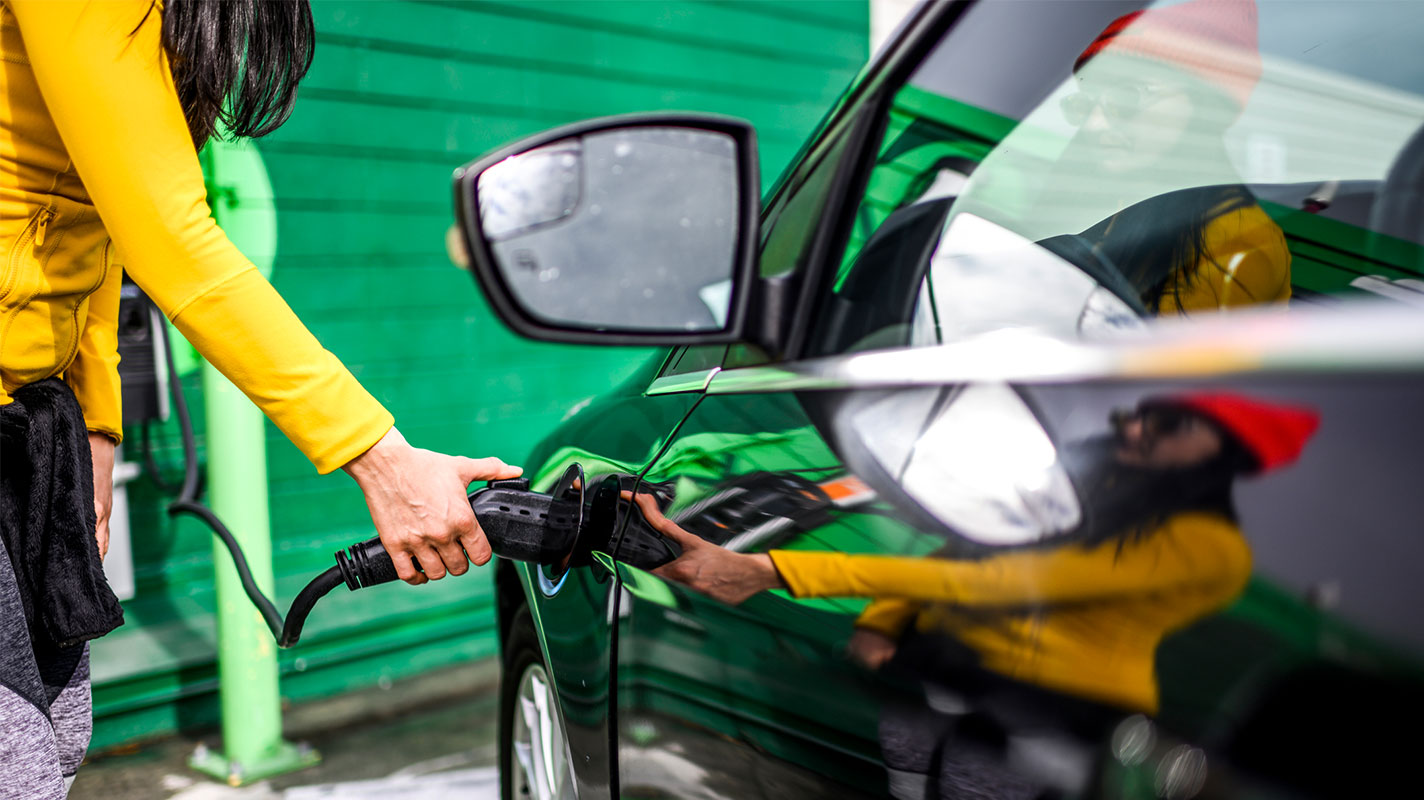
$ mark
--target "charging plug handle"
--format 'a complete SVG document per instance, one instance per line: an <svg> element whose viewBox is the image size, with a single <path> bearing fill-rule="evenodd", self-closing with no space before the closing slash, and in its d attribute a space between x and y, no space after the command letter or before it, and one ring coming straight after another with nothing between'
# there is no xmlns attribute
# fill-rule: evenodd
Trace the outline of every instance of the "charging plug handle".
<svg viewBox="0 0 1424 800"><path fill-rule="evenodd" d="M507 559L549 565L559 564L567 557L577 537L580 514L576 503L529 491L529 482L523 478L493 482L469 494L469 502L494 554ZM376 537L336 553L337 568L349 589L355 590L393 581L398 577L393 560Z"/></svg>
<svg viewBox="0 0 1424 800"><path fill-rule="evenodd" d="M493 481L468 495L468 499L494 554L504 558L548 565L562 564L567 560L577 540L582 517L581 499L558 498L530 491L527 479ZM394 562L377 536L335 553L336 564L310 583L296 598L283 625L274 608L270 622L281 647L290 647L298 642L309 611L321 597L343 583L352 591L394 581L398 578ZM234 558L238 556L240 549L234 549Z"/></svg>

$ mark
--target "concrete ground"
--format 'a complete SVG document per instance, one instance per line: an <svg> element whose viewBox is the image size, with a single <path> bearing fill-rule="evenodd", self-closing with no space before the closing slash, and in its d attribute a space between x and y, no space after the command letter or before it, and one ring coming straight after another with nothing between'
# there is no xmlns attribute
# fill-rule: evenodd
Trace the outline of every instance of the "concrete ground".
<svg viewBox="0 0 1424 800"><path fill-rule="evenodd" d="M190 769L186 761L200 742L216 747L220 740L217 731L173 737L94 756L80 769L70 800L376 800L419 800L457 796L477 800L499 797L497 769L497 666L492 660L445 670L380 689L372 689L299 706L285 714L286 739L310 744L322 754L322 762L314 767L240 788L228 787Z"/></svg>

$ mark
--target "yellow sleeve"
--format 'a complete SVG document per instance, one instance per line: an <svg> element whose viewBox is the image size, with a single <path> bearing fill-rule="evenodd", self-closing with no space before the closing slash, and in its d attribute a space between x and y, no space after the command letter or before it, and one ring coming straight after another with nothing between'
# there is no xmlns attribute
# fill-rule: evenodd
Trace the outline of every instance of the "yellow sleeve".
<svg viewBox="0 0 1424 800"><path fill-rule="evenodd" d="M1291 297L1291 256L1282 230L1258 205L1252 205L1219 216L1206 227L1204 244L1211 257L1198 265L1191 286L1181 293L1182 310L1189 313L1259 304L1284 302Z"/></svg>
<svg viewBox="0 0 1424 800"><path fill-rule="evenodd" d="M393 424L392 417L304 327L282 299L211 219L201 172L160 41L161 15L149 12L150 0L107 2L53 2L49 0L10 0L44 100L75 166L111 237L126 257L127 272L200 352L265 412L323 473L336 469L377 442Z"/></svg>
<svg viewBox="0 0 1424 800"><path fill-rule="evenodd" d="M866 607L856 620L855 627L877 631L893 639L898 639L924 607L924 602L899 598L886 598L876 600Z"/></svg>
<svg viewBox="0 0 1424 800"><path fill-rule="evenodd" d="M1207 514L1181 514L1139 542L1120 548L1114 541L1089 549L1070 546L1048 550L1015 552L978 561L959 561L936 558L888 557L812 551L771 551L770 555L791 592L798 597L829 596L863 596L937 602L979 607L1013 607L1088 600L1156 591L1180 586L1244 580L1250 570L1250 552L1233 523Z"/></svg>
<svg viewBox="0 0 1424 800"><path fill-rule="evenodd" d="M117 325L122 275L122 266L112 262L102 284L89 298L87 316L80 335L78 351L72 364L65 370L64 379L77 396L89 432L103 433L118 442L122 443L122 411L120 384L118 372Z"/></svg>

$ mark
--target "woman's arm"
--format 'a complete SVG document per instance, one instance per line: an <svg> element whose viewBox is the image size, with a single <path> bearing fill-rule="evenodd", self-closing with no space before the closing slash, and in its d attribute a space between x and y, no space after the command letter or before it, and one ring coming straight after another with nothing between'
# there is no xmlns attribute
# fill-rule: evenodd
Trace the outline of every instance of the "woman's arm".
<svg viewBox="0 0 1424 800"><path fill-rule="evenodd" d="M964 606L1002 608L1091 600L1159 591L1176 587L1244 581L1250 571L1250 551L1233 524L1211 514L1181 513L1141 540L1120 547L1113 540L1092 548L1066 546L1013 552L973 562L927 557L864 556L830 552L772 551L771 556L783 580L795 596L864 596L940 602Z"/></svg>
<svg viewBox="0 0 1424 800"><path fill-rule="evenodd" d="M639 495L636 501L644 516L655 529L677 542L684 553L678 558L653 572L733 605L762 590L785 587L798 597L863 597L904 601L900 611L926 601L999 608L1088 600L1157 591L1177 586L1246 580L1251 568L1250 551L1233 524L1209 514L1179 514L1142 541L1119 548L1115 541L1090 549L1068 546L1010 553L973 562L931 557L873 556L821 551L772 551L768 554L739 554L694 536L661 514L650 496Z"/></svg>
<svg viewBox="0 0 1424 800"><path fill-rule="evenodd" d="M122 439L121 393L118 373L117 322L123 268L114 262L99 289L89 297L88 310L75 359L65 371L64 379L76 395L85 420L91 454L96 518L95 536L101 558L106 555L109 541L109 522L112 506L115 447Z"/></svg>
<svg viewBox="0 0 1424 800"><path fill-rule="evenodd" d="M874 631L892 639L898 639L910 625L925 606L923 601L898 598L877 599L865 608L857 618L855 624L856 628Z"/></svg>
<svg viewBox="0 0 1424 800"><path fill-rule="evenodd" d="M465 481L518 474L517 468L417 450L392 430L393 418L311 334L211 218L201 171L160 40L161 17L151 0L117 0L113 2L53 2L49 0L10 0L39 86L56 128L111 237L124 255L127 272L201 353L264 411L324 474L344 465L362 487L383 540L403 580L421 582L410 560L417 559L430 579L467 569L461 545L478 564L488 559L488 547L464 498Z"/></svg>
<svg viewBox="0 0 1424 800"><path fill-rule="evenodd" d="M148 0L55 3L44 0L12 1L34 73L56 128L111 237L125 258L126 271L206 358L255 402L324 473L336 469L375 444L391 426L393 420L328 351L324 350L210 216L203 178L160 41L161 17Z"/></svg>

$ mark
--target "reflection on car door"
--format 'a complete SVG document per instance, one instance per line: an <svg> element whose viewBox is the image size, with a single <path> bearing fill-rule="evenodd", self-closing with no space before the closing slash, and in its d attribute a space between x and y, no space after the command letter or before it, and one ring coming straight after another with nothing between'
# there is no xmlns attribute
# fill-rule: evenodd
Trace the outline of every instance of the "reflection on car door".
<svg viewBox="0 0 1424 800"><path fill-rule="evenodd" d="M738 550L773 550L794 594L771 590L733 608L624 565L617 659L620 781L625 794L716 797L853 795L946 796L975 787L1013 798L1057 790L1079 796L1335 796L1351 787L1389 787L1409 767L1406 739L1357 736L1424 713L1423 632L1398 610L1424 604L1412 567L1424 553L1406 530L1424 511L1424 502L1408 486L1424 452L1424 424L1408 411L1424 401L1424 383L1413 377L1377 378L1343 388L1335 377L1116 380L1073 385L935 382L933 375L903 376L904 386L829 386L822 375L800 392L728 392L726 385L755 386L754 373L732 379L711 389L647 477L676 489L667 514L688 531ZM901 614L896 658L876 675L850 662L844 651L853 627ZM827 554L852 556L824 574Z"/></svg>
<svg viewBox="0 0 1424 800"><path fill-rule="evenodd" d="M876 745L876 708L871 677L845 660L843 649L862 601L828 600L799 601L769 592L738 607L731 607L622 564L625 589L619 612L618 676L620 788L626 795L690 797L816 797L882 793L884 780ZM646 477L676 490L668 515L699 535L741 551L763 551L771 547L833 548L855 552L877 537L878 519L862 520L847 512L867 498L864 486L848 476L793 394L705 397Z"/></svg>
<svg viewBox="0 0 1424 800"><path fill-rule="evenodd" d="M605 565L596 563L559 572L546 566L519 564L533 619L547 654L551 675L566 729L579 798L609 797L612 784L609 720L612 700L610 673L616 583ZM679 394L644 398L643 389L659 375L676 372L667 358L653 358L620 386L594 400L580 412L573 415L529 457L531 488L548 492L570 464L580 464L590 485L610 474L637 474L647 465L664 437L686 414L694 398Z"/></svg>

